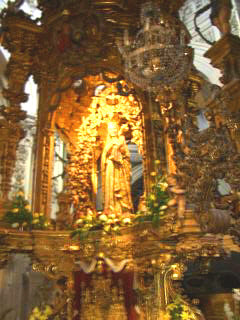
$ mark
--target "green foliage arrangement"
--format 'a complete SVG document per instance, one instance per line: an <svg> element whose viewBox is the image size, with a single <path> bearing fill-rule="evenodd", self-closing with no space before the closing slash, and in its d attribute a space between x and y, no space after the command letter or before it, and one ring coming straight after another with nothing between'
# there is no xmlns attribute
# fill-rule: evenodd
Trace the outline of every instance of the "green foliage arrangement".
<svg viewBox="0 0 240 320"><path fill-rule="evenodd" d="M72 238L76 238L83 239L88 237L90 231L102 230L105 234L119 234L120 227L127 226L132 224L132 220L130 216L121 216L120 214L116 214L112 212L94 212L89 210L87 215L80 218L74 223L75 229L71 234Z"/></svg>
<svg viewBox="0 0 240 320"><path fill-rule="evenodd" d="M32 216L33 217L32 222L32 229L41 230L49 229L50 225L50 224L47 220L44 214L42 213L33 213Z"/></svg>
<svg viewBox="0 0 240 320"><path fill-rule="evenodd" d="M167 312L169 320L192 320L196 319L193 313L189 307L182 301L180 296L177 296L173 302L167 306Z"/></svg>
<svg viewBox="0 0 240 320"><path fill-rule="evenodd" d="M29 202L25 199L23 190L21 188L16 194L11 203L8 207L3 219L6 222L10 224L12 228L21 229L34 229L41 230L48 229L50 228L50 224L47 220L43 213L33 213L30 211L30 207Z"/></svg>
<svg viewBox="0 0 240 320"><path fill-rule="evenodd" d="M22 190L20 190L16 195L11 204L8 208L6 214L5 212L4 221L5 221L10 224L13 228L26 227L30 227L33 219L32 214L30 210L30 206L28 201L25 199L24 194Z"/></svg>
<svg viewBox="0 0 240 320"><path fill-rule="evenodd" d="M36 307L33 309L29 318L29 320L46 320L55 319L55 317L52 317L53 313L53 310L51 306L47 305L40 307Z"/></svg>
<svg viewBox="0 0 240 320"><path fill-rule="evenodd" d="M158 226L163 222L166 215L166 211L168 207L167 205L169 200L169 196L167 191L168 185L165 177L160 175L155 172L152 172L151 175L155 178L155 182L152 186L152 188L151 192L146 201L146 211L139 211L137 212L137 216L135 220L135 222L140 222L151 221L153 225L157 227Z"/></svg>

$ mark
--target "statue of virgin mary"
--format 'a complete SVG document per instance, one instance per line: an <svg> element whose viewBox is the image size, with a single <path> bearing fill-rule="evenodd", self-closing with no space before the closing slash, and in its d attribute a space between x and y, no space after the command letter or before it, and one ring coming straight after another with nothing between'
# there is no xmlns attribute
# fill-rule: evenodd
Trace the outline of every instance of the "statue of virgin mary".
<svg viewBox="0 0 240 320"><path fill-rule="evenodd" d="M117 122L108 122L108 129L106 141L103 150L101 160L102 182L102 188L104 196L104 210L106 213L111 212L117 214L127 214L131 213L133 208L131 196L131 173L130 154L126 143L124 134L128 129L128 125L122 125L120 129Z"/></svg>

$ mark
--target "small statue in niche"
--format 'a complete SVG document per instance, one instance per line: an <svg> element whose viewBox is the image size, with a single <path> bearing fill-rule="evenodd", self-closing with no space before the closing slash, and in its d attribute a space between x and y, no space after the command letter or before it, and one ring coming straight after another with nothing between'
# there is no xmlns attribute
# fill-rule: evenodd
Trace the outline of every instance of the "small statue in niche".
<svg viewBox="0 0 240 320"><path fill-rule="evenodd" d="M124 133L128 131L128 124L123 124L120 129L118 122L108 122L108 131L106 141L103 150L101 160L102 181L102 185L104 197L104 212L112 212L118 214L127 214L132 213L133 208L131 196L131 173L130 154L125 139Z"/></svg>
<svg viewBox="0 0 240 320"><path fill-rule="evenodd" d="M68 10L64 10L63 15L64 15L63 20L61 27L61 31L60 29L59 32L57 36L57 47L61 54L62 53L63 53L72 47L72 42L71 38L72 34L72 27L69 21L69 17L70 13L69 14Z"/></svg>
<svg viewBox="0 0 240 320"><path fill-rule="evenodd" d="M146 198L146 194L144 193L140 198L139 200L138 211L142 212L147 213L147 207Z"/></svg>
<svg viewBox="0 0 240 320"><path fill-rule="evenodd" d="M72 218L70 214L71 200L70 195L67 193L69 192L61 191L57 196L59 206L59 210L56 214L56 226L57 230L61 230L68 229L69 227L72 223Z"/></svg>
<svg viewBox="0 0 240 320"><path fill-rule="evenodd" d="M185 190L180 187L178 182L177 181L177 177L174 175L170 175L167 179L167 180L169 187L169 191L172 195L172 199L168 201L168 207L177 206L177 210L178 218L181 220L183 220L186 207L185 198Z"/></svg>
<svg viewBox="0 0 240 320"><path fill-rule="evenodd" d="M232 6L231 0L211 0L212 11L210 17L212 24L212 25L216 26L223 35L231 33L231 27L230 22Z"/></svg>

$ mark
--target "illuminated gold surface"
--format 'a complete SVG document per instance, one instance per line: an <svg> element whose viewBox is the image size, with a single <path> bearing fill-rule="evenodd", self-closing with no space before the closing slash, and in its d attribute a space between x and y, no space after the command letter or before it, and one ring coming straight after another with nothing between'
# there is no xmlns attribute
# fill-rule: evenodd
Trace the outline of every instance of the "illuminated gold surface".
<svg viewBox="0 0 240 320"><path fill-rule="evenodd" d="M230 246L222 247L223 240L216 236L205 236L190 228L183 234L171 233L167 231L167 226L160 229L152 229L148 223L139 226L122 229L120 235L110 236L102 235L101 232L93 232L91 236L84 241L73 241L68 231L63 232L47 231L20 232L4 229L0 229L0 235L4 241L4 248L5 255L0 255L2 261L6 258L6 254L13 251L29 253L33 258L33 270L42 272L51 278L57 279L63 275L71 280L73 271L80 270L76 262L80 260L87 263L96 258L109 258L119 263L127 258L127 269L138 273L138 288L141 298L139 305L145 317L151 315L151 319L158 319L159 312L163 314L166 307L180 292L174 287L173 282L182 278L185 267L184 261L199 258L206 259L221 254L222 249L233 250ZM122 300L116 300L113 292L112 298L115 302L106 305L109 294L109 285L107 280L101 276L101 269L99 265L94 281L95 285L86 291L84 295L85 302L84 307L84 315L92 313L95 305L99 320L102 319L101 308L104 304L108 309L110 320L114 319L113 314L125 316ZM201 319L197 309L182 297L182 303L190 306L196 315L196 319ZM91 296L97 297L95 303L86 303ZM152 279L150 283L145 283L146 274ZM68 295L74 294L70 285ZM180 255L183 262L178 259Z"/></svg>
<svg viewBox="0 0 240 320"><path fill-rule="evenodd" d="M130 213L132 210L132 206L130 198L130 170L129 155L125 140L130 140L138 146L139 152L143 154L143 127L142 110L141 105L133 95L125 96L118 95L116 84L110 84L105 82L98 76L95 77L90 77L85 80L92 95L90 98L91 103L85 110L84 116L78 120L78 114L77 110L81 110L81 102L76 106L67 99L62 102L56 116L56 121L60 133L68 143L70 155L70 162L67 168L69 177L67 182L74 205L78 208L78 212L77 216L87 213L87 210L94 210L97 187L97 161L101 158L103 189L105 196L106 209L115 210L119 213L123 211ZM113 144L108 135L108 123L115 122L119 128L118 139L113 138L118 145L116 150L122 158L119 163L112 161L113 157ZM99 83L106 86L96 97L92 92L98 87ZM118 192L116 187L119 182L121 200L117 201L114 192ZM70 104L74 109L71 113L65 111ZM87 98L83 98L83 103L85 102ZM122 85L126 85L123 80ZM69 118L72 113L74 116Z"/></svg>
<svg viewBox="0 0 240 320"><path fill-rule="evenodd" d="M123 125L120 129L117 122L111 122L111 120L108 124L108 131L106 139L101 158L102 178L102 185L104 196L104 211L114 212L120 214L127 214L132 212L133 208L131 197L131 172L130 155L125 139L124 135L124 131L128 131L128 125Z"/></svg>
<svg viewBox="0 0 240 320"><path fill-rule="evenodd" d="M16 12L7 12L1 21L4 31L3 44L12 54L7 68L8 82L8 89L4 91L4 97L8 99L9 105L3 113L5 119L1 121L1 143L0 148L2 181L1 186L2 196L1 200L2 208L8 195L10 180L14 166L17 146L23 132L19 123L25 116L19 105L27 99L23 90L29 74L33 74L39 89L39 108L38 112L33 196L34 210L50 215L51 205L52 162L54 151L54 132L55 128L68 147L70 157L65 184L67 192L59 195L60 213L57 227L61 229L68 218L71 204L78 208L78 214L85 214L89 209L93 209L97 187L97 162L107 144L107 124L117 116L119 128L128 124L128 129L124 134L124 138L133 141L143 155L144 167L145 189L148 193L151 182L150 172L155 170L154 160L161 159L162 172L166 172L166 158L168 159L171 172L175 172L183 159L196 159L196 154L187 148L187 142L196 137L187 126L185 136L177 141L182 149L174 150L173 136L180 138L175 128L184 124L187 115L194 126L196 107L194 96L203 83L195 73L189 77L187 98L183 97L180 91L166 96L150 97L138 89L128 96L119 95L116 84L107 82L102 76L106 71L113 76L122 76L125 69L114 41L126 27L135 29L139 21L139 10L143 1L100 0L90 1L66 1L64 6L51 7L50 1L39 1L44 13L41 27L28 17ZM76 261L80 258L87 262L96 257L108 257L116 261L129 260L128 267L139 274L139 289L143 297L140 304L147 319L155 320L164 315L166 306L180 293L173 286L173 279L181 278L187 261L193 261L200 258L208 260L212 258L221 256L223 250L240 252L238 240L230 235L222 235L206 234L202 231L194 213L179 204L180 216L175 207L169 211L169 220L159 229L154 229L150 223L122 229L120 235L104 235L100 232L92 232L88 239L81 242L71 240L70 232L48 231L18 232L4 228L0 230L1 240L0 259L3 264L12 252L28 252L32 257L34 270L42 272L56 279L65 274L72 282L72 272L77 270ZM240 71L236 68L239 58L239 39L229 35L224 37L209 50L207 54L214 66L220 68L224 75L223 81L226 85L222 91L233 98L224 104L218 99L209 102L208 108L212 109L220 127L223 119L230 130L232 140L237 146L239 152L239 115L234 115L239 109L239 82L236 78ZM208 188L211 182L204 166L197 171L193 161L189 161L187 171L205 178L199 185L184 180L184 173L181 177L190 194L193 187L198 187L199 194L209 191L204 199L209 206L214 201ZM208 141L213 138L213 145L204 144L197 155L208 155L212 160L222 148L222 144L215 144L216 131L210 129L204 138ZM206 225L205 231L214 227L217 231L221 230L222 225L210 211L204 213ZM185 1L158 0L163 9L175 13ZM112 312L124 319L124 313L121 302L116 303ZM239 211L235 210L234 231L239 238ZM85 87L79 91L73 88L74 81L80 79L85 81ZM107 282L95 281L94 293L107 286ZM163 123L161 109L166 111L165 116L171 120L171 126ZM102 84L107 87L97 95L93 94L96 87ZM145 272L153 279L148 287L144 282ZM70 29L73 41L62 41ZM167 155L165 160L160 146L167 145ZM203 201L192 200L194 206L200 208ZM128 85L130 90L134 89L128 82L121 80L122 86ZM185 205L185 193L178 197ZM196 317L200 318L197 310L193 308ZM111 189L106 192L110 199ZM86 305L86 314L91 311ZM177 161L177 155L184 156ZM226 110L230 111L225 120ZM235 158L230 159L235 166ZM86 304L89 296L85 294ZM189 303L182 299L183 304ZM68 295L72 297L72 290ZM230 175L235 177L235 172Z"/></svg>

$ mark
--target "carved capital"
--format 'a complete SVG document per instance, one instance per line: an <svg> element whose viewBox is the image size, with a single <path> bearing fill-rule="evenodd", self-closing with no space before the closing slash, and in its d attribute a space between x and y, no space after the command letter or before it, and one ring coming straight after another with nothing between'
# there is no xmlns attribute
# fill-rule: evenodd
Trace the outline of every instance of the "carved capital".
<svg viewBox="0 0 240 320"><path fill-rule="evenodd" d="M2 115L9 121L13 123L17 123L25 119L26 119L26 111L22 110L21 109L19 106L12 106L10 107L4 107L1 111Z"/></svg>

